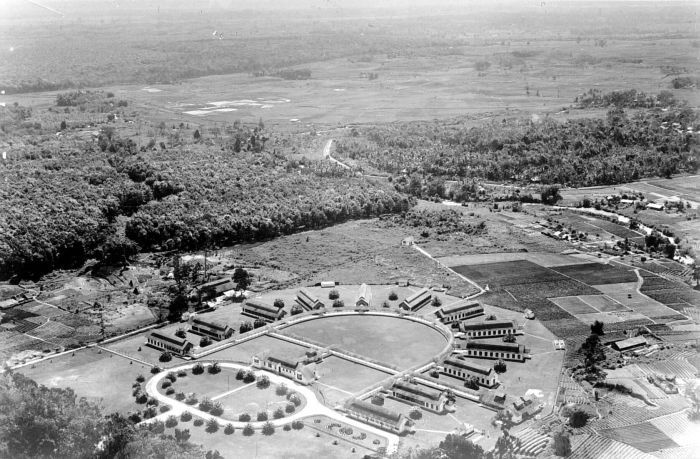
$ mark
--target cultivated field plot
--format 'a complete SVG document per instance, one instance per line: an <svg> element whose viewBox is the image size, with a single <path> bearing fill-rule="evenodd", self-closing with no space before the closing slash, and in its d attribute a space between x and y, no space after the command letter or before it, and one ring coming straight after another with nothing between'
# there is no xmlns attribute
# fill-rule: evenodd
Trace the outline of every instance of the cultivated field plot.
<svg viewBox="0 0 700 459"><path fill-rule="evenodd" d="M634 282L638 280L636 273L632 270L606 264L596 263L586 263L573 265L552 267L552 269L560 273L590 285L599 284L613 284L627 282Z"/></svg>
<svg viewBox="0 0 700 459"><path fill-rule="evenodd" d="M650 422L645 422L639 424L598 431L600 434L617 441L628 444L644 452L651 452L680 446Z"/></svg>
<svg viewBox="0 0 700 459"><path fill-rule="evenodd" d="M609 284L601 285L594 285L595 288L616 302L629 310L643 315L650 318L661 317L678 314L676 311L653 299L637 291L637 282L632 283Z"/></svg>
<svg viewBox="0 0 700 459"><path fill-rule="evenodd" d="M625 306L606 295L583 295L579 297L579 298L589 305L601 312L628 312L629 310Z"/></svg>
<svg viewBox="0 0 700 459"><path fill-rule="evenodd" d="M574 296L575 297L569 297L551 298L549 299L567 312L573 315L584 314L596 313L600 311L595 309L578 297Z"/></svg>
<svg viewBox="0 0 700 459"><path fill-rule="evenodd" d="M700 436L698 436L698 429L696 424L694 424L689 420L687 412L683 411L671 415L651 420L650 423L660 430L677 444L681 446L697 445L700 448Z"/></svg>
<svg viewBox="0 0 700 459"><path fill-rule="evenodd" d="M131 394L131 386L139 374L149 378L150 367L139 364L115 355L106 351L100 351L97 347L78 351L15 370L48 387L72 388L79 397L85 397L94 401L101 401L106 413L117 411L124 413L137 407Z"/></svg>
<svg viewBox="0 0 700 459"><path fill-rule="evenodd" d="M354 363L336 356L330 356L317 366L317 373L320 377L319 381L323 384L346 392L355 393L363 389L378 383L391 375L356 363Z"/></svg>
<svg viewBox="0 0 700 459"><path fill-rule="evenodd" d="M353 315L347 316L325 317L290 326L283 331L331 346L334 345L341 349L399 368L408 368L421 363L428 362L444 348L446 341L442 334L426 325L395 317Z"/></svg>
<svg viewBox="0 0 700 459"><path fill-rule="evenodd" d="M565 280L566 277L554 271L527 260L513 260L515 261L488 263L473 265L450 266L453 270L482 285L489 284L491 287L508 285L558 281Z"/></svg>
<svg viewBox="0 0 700 459"><path fill-rule="evenodd" d="M588 260L577 257L578 254L569 255L565 254L541 252L509 252L505 253L496 253L478 254L447 256L438 258L441 262L449 266L472 265L479 265L491 263L518 261L529 261L544 267L554 267L578 264L589 264Z"/></svg>

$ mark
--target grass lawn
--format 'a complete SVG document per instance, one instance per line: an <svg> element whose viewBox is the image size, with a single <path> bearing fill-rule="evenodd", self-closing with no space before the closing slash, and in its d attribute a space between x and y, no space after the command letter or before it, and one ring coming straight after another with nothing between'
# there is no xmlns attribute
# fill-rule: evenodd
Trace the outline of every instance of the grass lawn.
<svg viewBox="0 0 700 459"><path fill-rule="evenodd" d="M16 370L17 371L48 387L71 387L79 397L85 397L93 401L101 401L105 413L116 411L124 413L137 407L131 394L131 385L139 374L144 375L147 379L150 375L150 368L104 351L100 355L95 347L75 352L75 356L68 354Z"/></svg>
<svg viewBox="0 0 700 459"><path fill-rule="evenodd" d="M224 412L223 417L233 420L238 420L238 415L244 413L249 413L254 421L256 418L256 414L260 412L267 411L271 420L272 414L277 408L283 408L289 403L284 395L277 395L275 391L277 386L272 383L268 388L264 389L259 388L254 385L243 387L242 389L218 399L216 401L221 403L224 408ZM300 410L305 405L301 404L296 410Z"/></svg>
<svg viewBox="0 0 700 459"><path fill-rule="evenodd" d="M372 452L368 449L340 440L335 436L325 433L321 433L307 426L300 430L285 431L279 427L272 436L264 436L260 431L256 431L252 436L244 436L241 429L237 429L232 435L225 435L223 426L216 432L211 434L206 432L206 424L196 428L191 421L186 423L180 423L176 428L189 429L191 434L190 442L203 445L204 450L218 450L225 458L288 458L293 459L322 458L357 459ZM165 429L168 434L173 434L174 429ZM339 441L337 445L332 444L335 440ZM354 447L356 452L351 452Z"/></svg>
<svg viewBox="0 0 700 459"><path fill-rule="evenodd" d="M294 325L285 329L285 331L329 345L335 345L340 348L398 368L407 368L428 361L442 350L446 343L444 337L438 332L427 326L404 319L393 317L363 316L342 316L340 317L325 317Z"/></svg>
<svg viewBox="0 0 700 459"><path fill-rule="evenodd" d="M172 386L177 392L190 393L195 393L200 400L204 397L212 398L225 392L246 385L241 381L236 379L237 370L222 368L221 372L216 374L211 374L206 371L200 375L194 375L191 370L187 370L187 376L178 378ZM165 391L159 384L159 391L165 394Z"/></svg>
<svg viewBox="0 0 700 459"><path fill-rule="evenodd" d="M242 362L246 364L250 363L251 359L254 355L266 352L279 358L296 359L304 354L308 348L269 336L262 336L227 348L209 355L205 358L212 360L231 361Z"/></svg>
<svg viewBox="0 0 700 459"><path fill-rule="evenodd" d="M379 382L391 375L356 363L351 362L336 356L332 356L327 358L317 367L317 371L320 376L320 382L326 385L338 388L344 391L355 393Z"/></svg>
<svg viewBox="0 0 700 459"><path fill-rule="evenodd" d="M107 344L104 347L124 354L143 361L164 367L177 365L182 362L178 359L174 358L171 362L165 363L158 362L162 351L146 345L146 337L152 332L150 332L141 333L128 338Z"/></svg>

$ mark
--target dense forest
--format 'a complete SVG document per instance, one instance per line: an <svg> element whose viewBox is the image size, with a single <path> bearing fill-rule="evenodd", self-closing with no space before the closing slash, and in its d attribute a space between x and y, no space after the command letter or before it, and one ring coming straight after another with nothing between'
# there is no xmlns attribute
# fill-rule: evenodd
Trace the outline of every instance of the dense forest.
<svg viewBox="0 0 700 459"><path fill-rule="evenodd" d="M318 228L355 218L363 218L407 210L412 204L408 198L385 185L371 183L327 162L290 160L276 149L268 152L265 143L272 134L263 134L259 128L237 128L229 138L220 142L184 141L178 146L168 147L163 143L140 148L129 138L121 138L112 126L103 126L96 140L83 140L45 135L24 146L22 156L0 163L4 179L0 187L0 278L37 276L57 268L78 267L89 257L113 263L142 250L186 250L260 240L305 229Z"/></svg>
<svg viewBox="0 0 700 459"><path fill-rule="evenodd" d="M593 92L584 99L587 105L612 105L605 118L576 118L561 123L548 117L538 121L518 119L497 120L478 127L467 127L461 120L398 123L354 129L350 136L337 143L336 154L397 176L393 182L398 190L422 197L445 196L444 180L454 180L474 186L473 179L502 182L556 184L578 187L621 183L658 175L668 177L673 174L697 171L700 161L700 153L697 142L698 121L696 111L665 98L666 107L658 106L658 97L653 108L624 109L627 103L634 103L634 93L603 96ZM637 108L651 104L648 96L639 93Z"/></svg>

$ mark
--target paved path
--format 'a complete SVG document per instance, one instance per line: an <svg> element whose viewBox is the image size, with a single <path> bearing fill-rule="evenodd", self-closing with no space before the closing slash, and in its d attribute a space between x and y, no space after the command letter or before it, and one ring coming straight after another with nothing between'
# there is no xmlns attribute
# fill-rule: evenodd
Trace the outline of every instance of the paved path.
<svg viewBox="0 0 700 459"><path fill-rule="evenodd" d="M263 370L255 369L256 373L267 375L273 384L284 384L305 398L306 404L301 410L281 419L272 419L268 421L277 428L296 420L300 420L309 416L322 415L387 439L387 453L391 454L397 450L399 441L398 436L352 419L322 404L318 399L314 391L289 379ZM163 420L172 415L178 417L182 412L187 411L193 415L202 419L206 422L211 419L215 419L220 425L232 424L234 428L243 429L248 423L257 429L261 429L266 422L258 421L245 422L233 421L209 414L185 403L158 392L158 385L166 376L168 372L176 373L181 370L189 370L197 364L189 363L178 367L170 368L155 375L146 383L145 390L150 396L158 400L160 404L169 405L172 409L153 418L143 421L147 423L157 420ZM219 367L237 370L242 368L249 371L250 367L228 362L220 362Z"/></svg>
<svg viewBox="0 0 700 459"><path fill-rule="evenodd" d="M326 158L340 166L346 169L350 169L350 166L347 165L336 159L331 156L330 151L332 146L333 140L334 139L329 139L324 147L323 153L323 157Z"/></svg>

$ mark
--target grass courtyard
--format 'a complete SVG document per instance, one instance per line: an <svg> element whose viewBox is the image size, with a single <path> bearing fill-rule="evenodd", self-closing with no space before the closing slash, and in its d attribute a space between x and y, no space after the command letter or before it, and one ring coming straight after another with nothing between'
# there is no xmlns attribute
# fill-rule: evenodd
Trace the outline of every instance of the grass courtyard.
<svg viewBox="0 0 700 459"><path fill-rule="evenodd" d="M446 344L445 338L437 331L425 325L404 319L391 317L353 315L353 316L326 317L297 324L283 330L327 345L334 345L340 348L389 365L404 369L429 361L443 349Z"/></svg>

